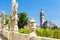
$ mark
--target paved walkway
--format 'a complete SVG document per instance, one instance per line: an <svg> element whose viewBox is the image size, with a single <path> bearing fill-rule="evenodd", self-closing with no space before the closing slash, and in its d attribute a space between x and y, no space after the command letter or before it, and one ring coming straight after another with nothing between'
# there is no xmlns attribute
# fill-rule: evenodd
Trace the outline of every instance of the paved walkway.
<svg viewBox="0 0 60 40"><path fill-rule="evenodd" d="M0 36L0 40L8 40L2 36Z"/></svg>

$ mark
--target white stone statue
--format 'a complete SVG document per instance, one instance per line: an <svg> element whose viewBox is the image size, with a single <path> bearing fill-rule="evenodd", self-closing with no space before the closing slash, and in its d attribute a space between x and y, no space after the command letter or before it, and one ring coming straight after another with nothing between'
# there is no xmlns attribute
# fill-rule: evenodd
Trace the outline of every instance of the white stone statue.
<svg viewBox="0 0 60 40"><path fill-rule="evenodd" d="M30 26L29 24L30 28L30 30L33 31L36 29L36 21L32 18L30 18L29 22Z"/></svg>
<svg viewBox="0 0 60 40"><path fill-rule="evenodd" d="M2 11L2 30L5 31L5 13L6 12Z"/></svg>
<svg viewBox="0 0 60 40"><path fill-rule="evenodd" d="M38 35L35 34L36 28L36 22L32 17L29 21L31 33L28 35L31 37L36 37Z"/></svg>
<svg viewBox="0 0 60 40"><path fill-rule="evenodd" d="M16 0L12 0L12 8L10 18L10 25L11 31L17 31L18 30L17 21L17 16L16 12L17 14L18 3L17 4Z"/></svg>

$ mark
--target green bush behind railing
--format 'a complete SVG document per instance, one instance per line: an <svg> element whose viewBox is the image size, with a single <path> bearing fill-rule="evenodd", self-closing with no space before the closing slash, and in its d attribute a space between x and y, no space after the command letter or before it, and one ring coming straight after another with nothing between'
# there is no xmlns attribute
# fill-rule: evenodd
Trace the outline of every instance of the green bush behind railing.
<svg viewBox="0 0 60 40"><path fill-rule="evenodd" d="M40 28L42 29L36 29L36 32L37 36L47 37L60 39L60 30L58 29L53 29L55 30L50 29L46 29Z"/></svg>
<svg viewBox="0 0 60 40"><path fill-rule="evenodd" d="M29 34L31 32L29 30L25 28L20 28L22 29L18 29L19 34L20 33Z"/></svg>

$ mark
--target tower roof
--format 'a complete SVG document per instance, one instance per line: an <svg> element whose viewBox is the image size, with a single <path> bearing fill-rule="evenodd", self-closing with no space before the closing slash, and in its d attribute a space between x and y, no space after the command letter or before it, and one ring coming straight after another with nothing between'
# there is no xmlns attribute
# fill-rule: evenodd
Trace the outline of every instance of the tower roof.
<svg viewBox="0 0 60 40"><path fill-rule="evenodd" d="M42 7L40 14L40 15L44 16L44 11Z"/></svg>
<svg viewBox="0 0 60 40"><path fill-rule="evenodd" d="M42 13L44 13L43 7L41 10Z"/></svg>

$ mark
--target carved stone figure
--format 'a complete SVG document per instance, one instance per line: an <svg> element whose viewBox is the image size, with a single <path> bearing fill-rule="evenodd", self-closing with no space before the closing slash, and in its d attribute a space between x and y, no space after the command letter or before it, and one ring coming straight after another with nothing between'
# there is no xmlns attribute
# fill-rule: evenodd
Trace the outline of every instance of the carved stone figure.
<svg viewBox="0 0 60 40"><path fill-rule="evenodd" d="M2 30L5 31L5 12L3 10L2 15L2 25L1 23L2 27Z"/></svg>
<svg viewBox="0 0 60 40"><path fill-rule="evenodd" d="M18 30L17 21L17 16L16 12L17 14L18 3L17 4L16 0L12 0L12 8L10 16L10 26L11 30L10 28L11 31Z"/></svg>

